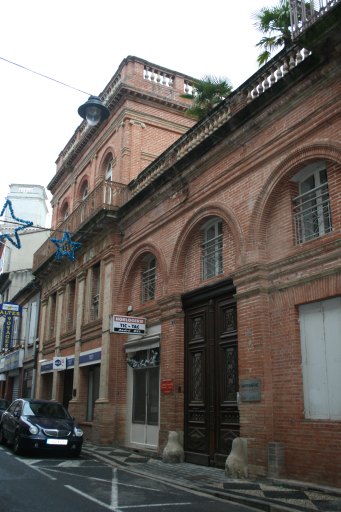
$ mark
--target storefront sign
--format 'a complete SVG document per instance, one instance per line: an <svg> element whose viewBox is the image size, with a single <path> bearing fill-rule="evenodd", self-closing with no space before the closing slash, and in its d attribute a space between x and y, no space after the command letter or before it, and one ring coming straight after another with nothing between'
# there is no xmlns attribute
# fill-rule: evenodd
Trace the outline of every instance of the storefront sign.
<svg viewBox="0 0 341 512"><path fill-rule="evenodd" d="M66 370L66 357L54 357L53 360L53 370L62 371L62 370Z"/></svg>
<svg viewBox="0 0 341 512"><path fill-rule="evenodd" d="M87 365L96 364L101 362L101 349L92 349L94 350L87 351L80 353L79 358L79 366L83 366Z"/></svg>
<svg viewBox="0 0 341 512"><path fill-rule="evenodd" d="M22 308L20 305L12 303L0 303L0 317L5 317L5 322L3 328L3 334L2 347L7 351L12 345L12 335L14 323L14 317L20 317L22 312Z"/></svg>
<svg viewBox="0 0 341 512"><path fill-rule="evenodd" d="M171 379L163 379L161 382L160 387L162 392L166 395L170 394L173 390L174 386L173 380Z"/></svg>
<svg viewBox="0 0 341 512"><path fill-rule="evenodd" d="M112 327L111 332L118 333L124 333L141 335L145 333L146 327L146 319L138 317L124 316L114 315L112 318Z"/></svg>
<svg viewBox="0 0 341 512"><path fill-rule="evenodd" d="M242 402L246 402L261 401L261 384L260 379L246 379L240 381L240 399Z"/></svg>
<svg viewBox="0 0 341 512"><path fill-rule="evenodd" d="M41 374L45 373L49 373L53 371L53 362L52 360L50 361L43 362L41 363L40 372Z"/></svg>
<svg viewBox="0 0 341 512"><path fill-rule="evenodd" d="M20 368L23 366L23 359L24 351L22 348L4 356L4 362L3 371L10 371L15 369Z"/></svg>
<svg viewBox="0 0 341 512"><path fill-rule="evenodd" d="M0 315L5 316L20 316L22 311L22 306L14 303L0 303Z"/></svg>

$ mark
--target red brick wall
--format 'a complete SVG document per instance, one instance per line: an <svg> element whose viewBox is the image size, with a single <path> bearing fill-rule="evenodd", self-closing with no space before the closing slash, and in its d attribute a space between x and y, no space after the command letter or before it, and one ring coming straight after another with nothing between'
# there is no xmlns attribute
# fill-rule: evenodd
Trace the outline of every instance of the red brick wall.
<svg viewBox="0 0 341 512"><path fill-rule="evenodd" d="M161 395L159 452L163 449L169 430L183 430L184 352L184 334L181 293L231 277L236 287L238 326L239 379L259 378L261 383L261 402L242 403L240 410L241 435L248 438L250 475L267 475L267 443L280 441L285 447L287 477L341 486L341 457L334 456L341 444L340 421L311 421L304 418L298 305L341 295L340 218L341 209L340 82L337 69L330 64L323 69L315 71L273 100L255 115L247 117L239 128L233 128L219 144L215 145L197 160L190 161L188 167L142 200L118 222L116 239L109 251L114 258L112 313L126 314L128 304L132 306L134 315L146 317L149 325L161 324L161 378L173 378L175 391L169 395ZM295 186L290 180L299 169L317 160L326 160L332 211L333 232L297 247L294 242L292 203ZM157 106L143 105L140 119L147 127L128 123L104 142L98 152L98 163L105 157L107 144L114 146L123 181L131 179L153 153L175 138L175 116L166 110L162 111L163 121L153 122L158 110ZM125 335L111 335L108 401L96 406L92 437L99 442L124 442L127 422L127 367L124 348ZM224 275L203 282L201 274L201 227L214 215L223 220L224 246ZM141 305L141 261L148 252L157 258L157 299ZM97 259L109 255L105 244L98 244L95 232L85 247L93 246ZM87 349L101 343L98 333L88 328ZM81 416L85 398L85 381L81 381L81 396L75 405ZM77 258L69 277L88 265ZM66 279L60 270L60 279Z"/></svg>

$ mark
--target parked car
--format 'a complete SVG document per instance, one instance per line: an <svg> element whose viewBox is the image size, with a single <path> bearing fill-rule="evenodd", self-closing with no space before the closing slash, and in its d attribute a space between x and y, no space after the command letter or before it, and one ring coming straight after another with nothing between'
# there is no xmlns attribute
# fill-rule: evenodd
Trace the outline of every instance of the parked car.
<svg viewBox="0 0 341 512"><path fill-rule="evenodd" d="M9 407L10 403L8 400L1 398L0 399L0 419L1 419L3 412Z"/></svg>
<svg viewBox="0 0 341 512"><path fill-rule="evenodd" d="M64 406L56 401L32 399L16 399L3 414L0 421L0 442L11 444L15 453L18 454L27 450L47 450L65 452L78 456L81 452L83 440L83 432L77 425Z"/></svg>

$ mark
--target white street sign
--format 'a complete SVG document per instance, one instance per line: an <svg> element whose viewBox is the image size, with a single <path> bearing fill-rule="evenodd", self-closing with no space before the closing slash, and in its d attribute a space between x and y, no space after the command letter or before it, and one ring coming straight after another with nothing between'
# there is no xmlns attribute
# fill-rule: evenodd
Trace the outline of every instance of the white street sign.
<svg viewBox="0 0 341 512"><path fill-rule="evenodd" d="M111 332L118 333L122 333L137 334L141 335L145 333L146 327L146 319L144 318L127 316L113 315L112 320L112 327Z"/></svg>

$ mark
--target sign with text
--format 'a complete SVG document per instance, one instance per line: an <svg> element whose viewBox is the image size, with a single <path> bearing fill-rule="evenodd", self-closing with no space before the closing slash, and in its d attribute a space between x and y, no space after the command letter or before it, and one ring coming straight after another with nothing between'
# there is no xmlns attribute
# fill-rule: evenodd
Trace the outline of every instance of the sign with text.
<svg viewBox="0 0 341 512"><path fill-rule="evenodd" d="M242 402L252 402L261 400L261 383L260 379L255 378L253 379L244 379L240 381L240 386L239 390L240 394L240 398Z"/></svg>
<svg viewBox="0 0 341 512"><path fill-rule="evenodd" d="M22 306L14 303L0 303L0 317L4 317L5 321L3 331L2 348L8 350L12 345L12 336L14 325L14 317L20 317L22 312Z"/></svg>
<svg viewBox="0 0 341 512"><path fill-rule="evenodd" d="M146 328L146 319L144 318L127 316L113 315L112 320L112 327L111 332L118 333L138 334L139 335L145 334Z"/></svg>
<svg viewBox="0 0 341 512"><path fill-rule="evenodd" d="M10 303L0 303L0 316L21 316L22 310L22 306L18 304Z"/></svg>
<svg viewBox="0 0 341 512"><path fill-rule="evenodd" d="M66 357L54 357L53 360L53 370L62 371L62 370L66 370Z"/></svg>

